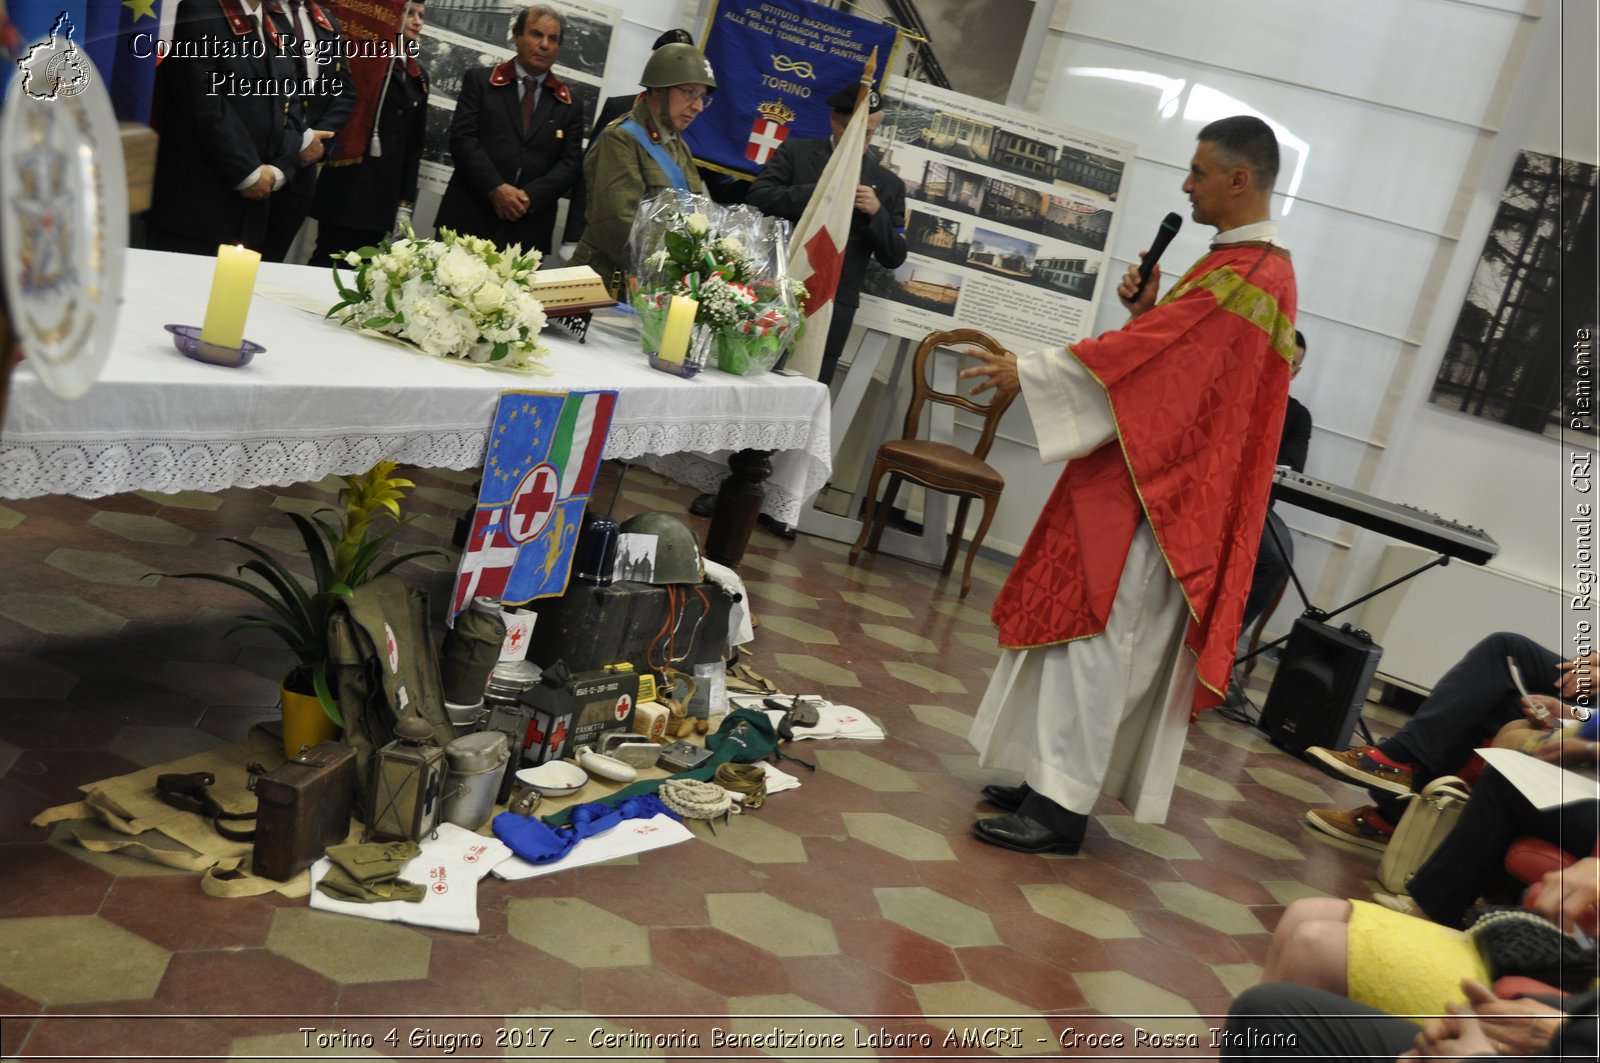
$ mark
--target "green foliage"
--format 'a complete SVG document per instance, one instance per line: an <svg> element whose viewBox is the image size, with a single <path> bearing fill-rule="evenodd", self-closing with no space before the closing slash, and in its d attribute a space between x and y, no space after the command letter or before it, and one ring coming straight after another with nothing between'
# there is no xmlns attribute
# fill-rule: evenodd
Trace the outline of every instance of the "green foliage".
<svg viewBox="0 0 1600 1063"><path fill-rule="evenodd" d="M383 460L363 475L344 477L346 487L340 491L337 524L319 515L336 511L326 508L309 517L295 513L286 514L300 536L313 575L309 585L275 556L256 544L233 537L223 538L252 556L237 567L236 574L182 573L175 577L205 580L229 586L254 598L264 609L244 616L230 631L255 629L269 631L278 636L295 656L297 664L285 681L286 687L317 695L325 712L341 729L345 723L327 685L327 623L334 605L358 587L414 559L440 553L434 550L412 551L378 564L382 551L409 519L401 519L399 503L412 481L391 476L397 463ZM373 538L371 520L381 511L395 520L395 527Z"/></svg>

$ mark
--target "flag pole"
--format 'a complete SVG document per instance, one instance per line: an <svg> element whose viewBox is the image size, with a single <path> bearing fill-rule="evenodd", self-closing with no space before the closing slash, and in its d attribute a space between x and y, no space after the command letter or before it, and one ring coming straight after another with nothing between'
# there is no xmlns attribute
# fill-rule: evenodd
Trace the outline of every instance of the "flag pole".
<svg viewBox="0 0 1600 1063"><path fill-rule="evenodd" d="M878 50L875 45L865 63L861 80L858 89L858 94L856 105L859 109L861 102L871 90L872 82L876 71Z"/></svg>

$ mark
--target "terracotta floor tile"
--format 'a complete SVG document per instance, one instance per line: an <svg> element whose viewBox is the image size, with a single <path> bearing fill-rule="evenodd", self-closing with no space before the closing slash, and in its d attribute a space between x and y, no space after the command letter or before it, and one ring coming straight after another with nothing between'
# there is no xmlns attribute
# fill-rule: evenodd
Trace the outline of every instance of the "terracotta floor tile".
<svg viewBox="0 0 1600 1063"><path fill-rule="evenodd" d="M37 1019L25 1042L28 1057L75 1056L94 1055L102 1059L142 1057L154 1059L190 1056L224 1056L231 1038L209 1018L181 1017L184 1010L163 1001L131 1001L118 1003L113 1010L101 1005L76 1009L54 1009L51 1014ZM87 1014L71 1014L81 1010Z"/></svg>
<svg viewBox="0 0 1600 1063"><path fill-rule="evenodd" d="M262 948L173 954L159 991L159 999L180 1003L185 1001L192 1012L208 1014L329 1014L335 1009L339 988L333 980Z"/></svg>
<svg viewBox="0 0 1600 1063"><path fill-rule="evenodd" d="M1111 969L1128 973L1180 996L1202 994L1215 995L1226 991L1206 963L1184 954L1181 948L1163 941L1136 939L1108 940L1105 945L1111 960Z"/></svg>
<svg viewBox="0 0 1600 1063"><path fill-rule="evenodd" d="M868 964L848 956L788 957L783 961L793 992L841 1015L856 1016L914 1014L919 1010L915 993L901 980L890 977Z"/></svg>
<svg viewBox="0 0 1600 1063"><path fill-rule="evenodd" d="M837 920L835 926L841 947L845 953L871 965L888 976L910 984L937 983L957 980L962 976L960 965L952 948L898 924L877 917L850 921Z"/></svg>
<svg viewBox="0 0 1600 1063"><path fill-rule="evenodd" d="M1050 962L1008 946L962 948L957 951L957 957L969 981L1044 1012L1084 1006L1085 1000L1066 967L1058 962Z"/></svg>
<svg viewBox="0 0 1600 1063"><path fill-rule="evenodd" d="M1141 910L1133 913L1132 917L1146 938L1208 965L1227 964L1245 962L1246 958L1239 944L1237 936L1224 935L1183 916L1167 910Z"/></svg>
<svg viewBox="0 0 1600 1063"><path fill-rule="evenodd" d="M230 664L255 687L281 670L285 653L269 638L222 634L247 602L231 589L197 581L136 586L95 586L45 561L58 550L126 556L157 571L223 570L239 558L218 536L282 538L285 510L335 499L327 484L221 492L209 511L139 496L5 502L23 520L7 530L6 595L75 595L126 620L119 637L87 640L44 634L0 612L0 662L24 659L73 679L68 697L0 697L0 891L0 918L92 914L172 951L154 1000L117 1006L125 1015L212 1012L202 1031L154 1036L155 1055L224 1050L234 1037L282 1037L287 1014L331 1028L390 1013L407 1031L428 1013L627 1012L626 1028L674 1032L690 1014L726 1015L729 997L799 999L844 1014L905 1013L866 1028L937 1034L929 1048L880 1051L884 1059L973 1053L940 1043L955 1021L918 1019L920 992L961 983L1052 1015L1048 1029L1132 1033L1129 1022L1090 1013L1077 973L1127 972L1203 1009L1224 1009L1227 991L1210 966L1260 965L1282 906L1264 882L1293 882L1332 896L1365 896L1377 859L1321 844L1299 824L1307 806L1260 780L1323 788L1346 808L1361 796L1263 742L1257 731L1208 715L1189 732L1184 767L1233 786L1246 800L1226 801L1178 788L1165 828L1201 857L1170 861L1115 838L1094 820L1082 856L1039 858L992 848L971 836L973 821L996 812L977 795L982 778L963 733L997 657L989 611L997 586L981 580L964 605L937 573L882 555L838 576L846 546L802 535L794 544L757 532L746 574L786 593L756 600L758 615L790 619L832 634L838 645L812 645L771 625L752 648L748 663L787 690L812 690L816 683L779 665L785 653L852 670L862 685L831 692L884 722L884 742L796 742L791 752L812 761L830 751L875 760L913 788L880 793L840 775L784 764L803 784L756 813L763 826L795 835L806 861L758 864L738 857L736 822L720 845L689 843L650 853L631 863L570 870L528 881L481 883L479 935L418 930L429 946L426 978L343 986L260 947L274 915L306 904L277 894L232 902L204 898L189 875L117 875L71 858L25 823L39 809L79 797L78 784L135 769L109 749L120 728L198 728L230 742L277 713L272 705L211 705L162 684L172 668L207 676ZM508 934L508 912L516 900L578 898L649 933L655 966L581 970ZM707 894L767 897L828 921L840 953L783 959L710 928ZM911 889L984 914L1000 943L953 949L883 918L874 891ZM1036 913L1023 889L1061 884L1127 913L1142 939L1101 941ZM0 1054L132 1051L126 1031L168 1020L124 1019L121 1039L62 1022L46 1032L10 1017L0 1031ZM947 844L955 859L906 860L849 834L845 814L869 814L877 829L897 817ZM1166 907L1154 885L1192 912L1195 887L1250 910L1262 932L1226 935ZM681 510L693 493L635 469L614 514L619 521L649 505ZM155 516L193 539L188 545L131 541L89 522L100 511ZM440 546L459 508L432 496L407 499L407 511L426 516L398 536L411 548ZM1218 837L1207 820L1247 826L1285 842L1303 858L1268 857ZM439 604L453 577L444 567L407 566L406 574ZM462 476L408 472L424 488L462 495ZM0 988L0 1014L27 1014L37 1006ZM905 678L959 683L966 691L932 692ZM1103 800L1096 816L1128 816L1118 802ZM1269 669L1250 682L1259 704Z"/></svg>
<svg viewBox="0 0 1600 1063"><path fill-rule="evenodd" d="M1261 880L1231 868L1208 861L1181 861L1176 864L1177 872L1187 881L1226 898L1248 905L1272 904L1272 896L1261 884Z"/></svg>
<svg viewBox="0 0 1600 1063"><path fill-rule="evenodd" d="M672 1017L688 1015L724 1014L726 1010L725 997L700 985L680 979L660 979L655 968L609 968L585 970L582 976L584 1010L597 1015L623 1015L641 1018L638 1028L646 1028L642 1016L665 1016L667 1021L648 1024L651 1028L672 1029Z"/></svg>
<svg viewBox="0 0 1600 1063"><path fill-rule="evenodd" d="M7 866L0 875L5 887L0 893L0 919L52 915L87 915L97 913L114 881L112 876L46 845L14 845L6 847Z"/></svg>
<svg viewBox="0 0 1600 1063"><path fill-rule="evenodd" d="M658 970L704 987L723 996L763 995L787 992L790 988L779 957L717 929L709 928L671 928L654 930L650 936L651 952Z"/></svg>
<svg viewBox="0 0 1600 1063"><path fill-rule="evenodd" d="M228 899L211 897L201 891L193 877L187 875L118 877L100 907L100 916L174 952L264 947L271 925L274 908L251 898ZM182 912L182 918L174 918L174 912Z"/></svg>
<svg viewBox="0 0 1600 1063"><path fill-rule="evenodd" d="M1051 963L1058 963L1067 971L1106 969L1113 963L1104 941L1044 916L1029 912L1001 919L995 924L1003 943L1023 953Z"/></svg>

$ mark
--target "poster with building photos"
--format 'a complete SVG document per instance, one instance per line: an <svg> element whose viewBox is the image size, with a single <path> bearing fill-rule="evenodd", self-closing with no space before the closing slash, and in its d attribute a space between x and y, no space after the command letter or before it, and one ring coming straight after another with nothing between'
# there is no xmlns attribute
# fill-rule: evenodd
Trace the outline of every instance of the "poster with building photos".
<svg viewBox="0 0 1600 1063"><path fill-rule="evenodd" d="M441 196L454 170L449 147L449 131L464 75L469 70L501 64L515 55L510 35L511 23L526 4L521 0L431 0L426 6L427 25L422 40L421 60L428 69L430 81L429 111L419 178L423 195ZM568 86L576 102L584 108L584 130L591 128L600 108L602 82L615 32L623 16L618 9L584 0L551 0L550 5L561 11L566 21L563 39L552 70ZM432 211L419 209L418 216L432 218Z"/></svg>
<svg viewBox="0 0 1600 1063"><path fill-rule="evenodd" d="M934 330L962 327L979 328L1018 351L1082 339L1092 325L1097 298L1117 280L1108 274L1109 247L1119 194L1134 145L1101 135L1043 122L1035 115L898 77L891 82L874 145L884 163L904 180L907 191L907 262L892 272L873 262L865 278L856 323L903 337L919 338Z"/></svg>

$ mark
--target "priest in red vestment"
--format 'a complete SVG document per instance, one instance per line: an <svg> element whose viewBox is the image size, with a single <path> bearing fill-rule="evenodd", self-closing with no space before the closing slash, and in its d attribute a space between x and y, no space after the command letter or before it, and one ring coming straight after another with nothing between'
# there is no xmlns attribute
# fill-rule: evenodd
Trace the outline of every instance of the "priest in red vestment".
<svg viewBox="0 0 1600 1063"><path fill-rule="evenodd" d="M973 391L1022 391L1045 459L1069 461L993 608L1002 653L971 730L983 764L1022 775L1022 785L986 785L984 796L1007 813L974 823L979 839L1021 852L1077 852L1093 805L1102 794L1120 799L1142 823L1164 821L1189 719L1223 699L1265 515L1294 352L1295 277L1270 216L1270 196L1278 165L1278 144L1266 122L1241 115L1202 128L1184 187L1196 221L1218 229L1211 249L1158 303L1159 269L1140 292L1137 268L1130 268L1117 290L1132 319L1122 328L1072 346L1015 356L980 356L985 364L961 374L980 381Z"/></svg>

